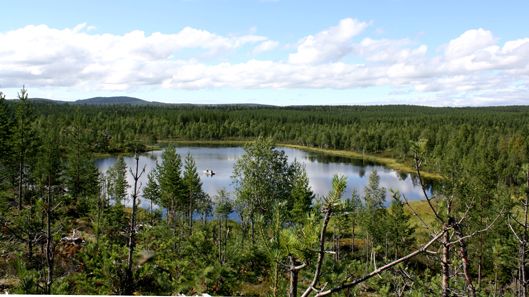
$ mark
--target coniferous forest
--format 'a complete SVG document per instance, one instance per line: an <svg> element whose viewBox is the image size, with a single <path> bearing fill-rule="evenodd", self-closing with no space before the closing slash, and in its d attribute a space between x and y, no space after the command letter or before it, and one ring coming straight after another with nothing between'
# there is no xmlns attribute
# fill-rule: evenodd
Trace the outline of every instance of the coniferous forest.
<svg viewBox="0 0 529 297"><path fill-rule="evenodd" d="M307 106L283 107L252 105L167 105L153 106L61 104L28 99L28 91L21 89L16 100L7 100L0 93L0 289L8 293L43 294L239 295L260 296L527 296L528 281L529 215L529 106L458 108L441 108L414 106ZM277 144L288 144L331 151L338 150L393 159L413 173L424 190L423 200L410 202L402 194L382 187L375 171L361 196L356 190L350 197L345 197L345 176L334 176L331 190L325 197L315 197L304 168L299 162L289 162ZM178 141L215 142L244 141L244 153L232 170L235 192L220 191L212 197L204 192L193 156L177 154L174 145ZM139 162L128 167L121 156L108 172L99 173L93 158L106 154L137 155L155 147L164 147L163 157L144 185L137 181L146 173ZM426 190L425 174L436 174L433 194ZM159 208L139 208L139 203L146 198ZM393 199L385 201L388 191Z"/></svg>

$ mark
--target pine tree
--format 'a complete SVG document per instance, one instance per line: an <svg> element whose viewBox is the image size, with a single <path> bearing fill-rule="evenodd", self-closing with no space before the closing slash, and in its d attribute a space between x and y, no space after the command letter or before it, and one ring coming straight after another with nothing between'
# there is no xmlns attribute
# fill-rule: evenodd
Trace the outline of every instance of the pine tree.
<svg viewBox="0 0 529 297"><path fill-rule="evenodd" d="M411 249L415 241L414 238L414 228L409 224L410 216L405 213L404 209L404 205L400 197L401 193L397 192L392 192L392 201L389 208L387 222L388 231L387 231L390 248L389 255L394 254L394 260L408 253Z"/></svg>
<svg viewBox="0 0 529 297"><path fill-rule="evenodd" d="M152 169L147 176L148 181L143 191L143 197L149 200L150 204L151 223L152 225L154 221L153 204L160 205L161 193L160 186L158 182L159 178L159 174L157 168Z"/></svg>
<svg viewBox="0 0 529 297"><path fill-rule="evenodd" d="M88 134L82 121L81 115L79 110L76 111L73 123L68 132L67 158L66 177L66 181L68 192L76 201L79 215L83 215L87 213L91 204L89 203L90 199L98 195L99 189L99 172L93 161Z"/></svg>
<svg viewBox="0 0 529 297"><path fill-rule="evenodd" d="M184 195L185 197L184 187L181 176L181 158L179 154L177 154L175 147L171 145L166 148L162 155L162 163L156 168L159 175L159 181L161 196L161 205L168 209L168 222L172 223L173 227L176 227L176 213L178 209L184 210Z"/></svg>
<svg viewBox="0 0 529 297"><path fill-rule="evenodd" d="M384 206L386 199L385 197L386 193L386 189L380 186L380 178L376 170L374 170L370 173L368 184L365 188L365 197L366 205L367 209L371 211L373 210L380 209L384 208Z"/></svg>
<svg viewBox="0 0 529 297"><path fill-rule="evenodd" d="M355 242L358 230L358 226L361 224L365 210L364 206L361 201L360 196L355 188L352 191L351 199L345 200L345 211L349 214L348 216L350 224L351 230L351 253L354 253L355 247Z"/></svg>
<svg viewBox="0 0 529 297"><path fill-rule="evenodd" d="M306 171L304 167L296 161L292 164L293 172L293 181L291 193L291 197L288 203L293 205L287 208L290 209L290 215L292 222L298 223L302 223L306 218L310 211L312 206L312 202L315 196L311 189Z"/></svg>
<svg viewBox="0 0 529 297"><path fill-rule="evenodd" d="M217 217L218 223L218 247L219 261L222 265L226 260L226 251L228 232L229 234L228 225L228 218L229 214L233 211L233 202L230 200L228 192L224 189L220 189L215 197L215 205L216 203L215 212Z"/></svg>
<svg viewBox="0 0 529 297"><path fill-rule="evenodd" d="M193 218L193 214L197 207L201 198L205 196L202 190L202 183L198 174L195 162L193 158L189 152L184 161L184 168L183 177L182 181L185 189L185 193L187 202L187 218L189 230L190 234L192 234Z"/></svg>
<svg viewBox="0 0 529 297"><path fill-rule="evenodd" d="M30 165L33 159L36 145L36 134L31 124L34 118L32 106L28 98L28 91L23 87L18 94L18 101L16 106L14 132L13 139L13 145L17 169L17 187L18 207L21 211L26 198L26 189L30 176Z"/></svg>
<svg viewBox="0 0 529 297"><path fill-rule="evenodd" d="M371 246L370 257L370 263L376 261L376 255L377 251L384 247L388 233L387 230L387 212L384 207L385 199L385 188L380 187L380 178L378 175L376 170L373 170L370 175L368 184L365 188L365 198L364 196L366 207L365 223L364 225L368 234L369 238L367 247L369 252Z"/></svg>
<svg viewBox="0 0 529 297"><path fill-rule="evenodd" d="M46 272L45 291L46 294L52 294L52 288L54 272L55 244L54 237L55 209L61 201L61 196L63 192L63 182L62 178L63 170L63 163L61 159L62 153L57 145L59 138L58 133L56 129L50 129L50 131L43 136L43 144L39 153L36 166L35 173L36 178L44 204L43 208L45 220L45 255Z"/></svg>
<svg viewBox="0 0 529 297"><path fill-rule="evenodd" d="M2 169L0 177L5 181L9 180L7 173L7 168L9 164L10 160L12 156L12 149L11 145L13 129L13 116L5 99L5 95L0 91L0 156L2 156L0 159L0 168Z"/></svg>
<svg viewBox="0 0 529 297"><path fill-rule="evenodd" d="M123 204L123 203L127 196L127 190L129 187L126 177L127 173L127 167L123 157L119 156L115 164L111 167L107 173L110 181L111 186L111 190L110 194L112 198L116 204Z"/></svg>
<svg viewBox="0 0 529 297"><path fill-rule="evenodd" d="M38 141L36 133L32 125L35 116L33 110L32 106L28 98L28 93L24 86L17 95L19 99L16 106L14 131L13 136L14 159L17 170L16 182L17 186L16 194L18 199L19 220L19 224L23 226L26 239L28 263L32 266L33 258L33 247L36 240L36 234L39 229L39 222L36 221L35 214L35 195L33 187L29 186L34 182L32 178Z"/></svg>

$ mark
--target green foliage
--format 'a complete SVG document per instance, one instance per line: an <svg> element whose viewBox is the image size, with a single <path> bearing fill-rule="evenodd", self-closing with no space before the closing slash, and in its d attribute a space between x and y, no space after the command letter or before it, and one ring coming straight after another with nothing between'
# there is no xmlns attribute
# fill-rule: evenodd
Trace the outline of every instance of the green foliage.
<svg viewBox="0 0 529 297"><path fill-rule="evenodd" d="M27 268L25 263L20 259L15 262L16 273L20 281L16 287L13 293L18 294L42 294L42 289L39 285L39 276L37 271Z"/></svg>
<svg viewBox="0 0 529 297"><path fill-rule="evenodd" d="M215 208L215 212L219 217L221 219L227 220L227 219L229 215L233 210L233 201L230 200L228 192L224 189L220 189L215 197L215 202L216 206Z"/></svg>
<svg viewBox="0 0 529 297"><path fill-rule="evenodd" d="M293 181L291 193L291 198L288 202L292 204L292 206L286 208L291 209L290 214L291 220L296 223L302 223L306 218L311 209L313 200L315 196L310 187L309 180L305 168L299 163L295 161L292 165L293 173L294 176Z"/></svg>
<svg viewBox="0 0 529 297"><path fill-rule="evenodd" d="M382 208L383 210L386 199L386 189L380 186L380 178L376 170L373 170L369 177L368 185L364 188L365 194L365 198L366 206L368 211L373 212Z"/></svg>
<svg viewBox="0 0 529 297"><path fill-rule="evenodd" d="M283 151L275 149L272 139L258 138L255 142L249 143L245 148L245 152L236 163L233 170L233 176L236 189L237 200L244 205L246 210L244 215L253 216L256 212L260 212L269 218L271 217L271 206L277 203L288 199L291 190L292 170Z"/></svg>
<svg viewBox="0 0 529 297"><path fill-rule="evenodd" d="M387 234L389 233L387 229L387 212L384 206L386 193L386 189L380 186L380 178L375 169L370 173L368 184L365 188L365 197L364 197L366 206L365 225L367 232L370 234L372 242L376 245L383 245Z"/></svg>
<svg viewBox="0 0 529 297"><path fill-rule="evenodd" d="M13 114L8 105L5 99L5 95L0 91L0 156L3 156L0 160L0 179L5 182L9 180L7 168L5 168L9 165L9 161L12 157L13 149L10 143L12 143L13 131L13 124L14 120L13 118ZM3 183L0 186L5 186Z"/></svg>
<svg viewBox="0 0 529 297"><path fill-rule="evenodd" d="M322 220L327 210L332 210L332 217L324 237L326 251L320 283L330 288L357 277L415 249L428 237L427 232L396 193L386 209L386 193L376 172L372 172L362 198L355 189L350 199L342 199L345 178L333 178L333 191L321 200L315 198L303 166L297 162L290 163L274 142L353 151L398 159L409 165L418 156L422 168L440 173L446 178L435 184L433 204L445 219L449 201L453 217L466 217L460 226L463 234L477 234L466 239L472 277L481 279L478 295L513 295L518 268L519 241L506 223L510 221L515 232L523 235L523 227L513 220L523 218L523 203L528 192L523 164L529 162L529 108L524 106L480 108L437 108L406 106L275 107L231 106L175 106L155 107L58 105L32 102L23 88L17 101L6 100L0 93L0 223L1 281L12 292L34 294L45 293L45 264L46 214L51 210L51 228L55 259L53 292L60 294L121 294L127 286L125 274L130 210L121 203L107 204L107 193L119 202L126 198L126 167L121 157L111 171L112 178L104 186L93 161L93 154L145 150L144 145L159 140L256 140L246 146L244 155L234 168L235 200L224 190L211 200L203 191L196 165L190 154L182 161L174 146L167 147L157 168L150 173L142 195L160 206L159 215L139 216L134 264L136 294L272 295L283 296L289 279L289 256L305 266L299 273L299 286L303 289L313 277ZM440 294L440 264L435 257L421 255L375 277L343 294L428 296ZM463 292L465 284L456 272L450 282L454 291ZM457 273L461 262L454 246L450 262ZM251 243L246 240L250 222L259 236ZM233 210L242 215L242 223L229 217ZM160 215L166 211L170 219L167 224ZM488 232L475 233L493 223ZM203 220L192 219L194 214L202 214ZM432 245L430 249L436 252L440 245ZM78 243L67 241L73 236Z"/></svg>
<svg viewBox="0 0 529 297"><path fill-rule="evenodd" d="M405 211L403 202L401 200L399 192L392 192L392 201L388 210L387 219L387 226L386 235L387 242L390 247L388 252L388 256L394 259L397 259L411 252L414 247L415 240L414 236L415 230L410 224L410 216Z"/></svg>
<svg viewBox="0 0 529 297"><path fill-rule="evenodd" d="M207 212L207 204L209 204L208 198L206 194L202 189L202 183L198 174L195 162L192 156L188 153L184 161L184 170L182 178L182 183L183 183L185 199L184 203L187 210L186 213L188 223L189 221L189 227L192 231L193 215L197 210L202 210L203 212Z"/></svg>
<svg viewBox="0 0 529 297"><path fill-rule="evenodd" d="M127 197L127 190L130 186L127 181L126 177L127 173L127 167L123 157L119 156L115 164L108 170L107 174L108 184L110 185L109 194L116 204L122 204Z"/></svg>
<svg viewBox="0 0 529 297"><path fill-rule="evenodd" d="M157 168L152 169L147 176L147 180L148 180L146 185L143 189L143 198L150 200L150 209L149 209L151 213L149 214L153 219L157 216L153 211L153 204L157 205L161 205L161 191L159 181L159 176Z"/></svg>
<svg viewBox="0 0 529 297"><path fill-rule="evenodd" d="M185 189L182 182L181 171L181 159L180 155L176 153L175 147L171 145L166 148L162 156L162 163L157 168L161 197L160 201L162 206L167 208L172 220L175 220L176 213L177 209L185 210Z"/></svg>

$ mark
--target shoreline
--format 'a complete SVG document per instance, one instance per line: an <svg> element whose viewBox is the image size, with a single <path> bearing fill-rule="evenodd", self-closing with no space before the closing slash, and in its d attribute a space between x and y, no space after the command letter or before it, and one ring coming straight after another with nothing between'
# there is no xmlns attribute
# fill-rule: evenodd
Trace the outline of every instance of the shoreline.
<svg viewBox="0 0 529 297"><path fill-rule="evenodd" d="M347 158L355 160L362 160L385 166L398 172L415 174L416 172L414 168L409 165L400 162L393 158L386 157L370 154L363 154L359 152L353 151L320 148L316 147L310 147L296 144L286 143L277 143L277 146L279 146L296 149L308 152L312 152L330 156L335 156ZM160 150L166 145L172 143L179 145L192 145L205 146L209 145L214 146L242 146L254 140L248 140L164 140L159 141L155 144L146 145L146 151ZM425 179L434 180L440 180L444 177L437 173L424 171L420 173ZM129 152L114 153L116 154L106 153L94 153L94 158L102 158L119 155L127 156L133 154Z"/></svg>
<svg viewBox="0 0 529 297"><path fill-rule="evenodd" d="M358 160L363 160L371 162L388 167L399 172L416 174L415 168L397 161L396 159L385 157L369 154L363 154L358 152L352 151L330 149L326 149L314 147L309 147L300 145L290 144L277 144L279 145L291 148L312 152L335 156L343 157ZM440 180L443 178L440 174L426 171L421 171L422 177L427 179L434 180Z"/></svg>
<svg viewBox="0 0 529 297"><path fill-rule="evenodd" d="M281 146L311 152L333 156L343 157L356 160L364 160L388 167L399 172L416 174L416 172L414 168L406 164L397 161L396 159L369 154L363 154L358 152L352 151L319 148L287 143L277 143L277 146ZM232 145L237 146L245 144L253 140L203 140L205 141L197 140L177 140L175 141L165 141L162 143L172 143L188 145ZM437 173L422 171L421 174L425 179L434 180L440 180L444 177Z"/></svg>

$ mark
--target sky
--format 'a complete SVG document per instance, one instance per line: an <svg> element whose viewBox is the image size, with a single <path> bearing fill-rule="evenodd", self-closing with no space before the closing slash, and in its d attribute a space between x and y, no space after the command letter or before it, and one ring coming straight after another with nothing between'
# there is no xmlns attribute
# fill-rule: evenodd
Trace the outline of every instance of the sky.
<svg viewBox="0 0 529 297"><path fill-rule="evenodd" d="M280 105L356 105L403 104L446 106L529 105L529 1L446 0L440 1L373 0L323 1L263 0L226 0L70 1L53 0L43 1L0 1L0 90L10 98L15 98L19 89L25 85L30 96L68 101L98 96L132 96L151 101L204 104L231 103L254 103Z"/></svg>

